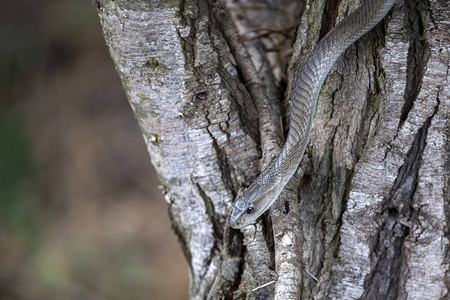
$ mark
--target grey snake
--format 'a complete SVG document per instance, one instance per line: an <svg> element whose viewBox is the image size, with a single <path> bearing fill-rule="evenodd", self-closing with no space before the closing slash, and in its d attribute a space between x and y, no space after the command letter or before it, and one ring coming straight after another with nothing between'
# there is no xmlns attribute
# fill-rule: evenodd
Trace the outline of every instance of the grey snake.
<svg viewBox="0 0 450 300"><path fill-rule="evenodd" d="M322 85L331 68L340 55L353 43L370 30L384 18L394 4L395 0L366 0L359 8L339 23L323 37L311 53L301 68L292 93L290 116L290 126L288 136L281 152L257 178L234 204L230 217L230 226L237 229L245 227L254 221L270 207L278 197L287 183L296 171L303 157L309 138L317 100Z"/></svg>

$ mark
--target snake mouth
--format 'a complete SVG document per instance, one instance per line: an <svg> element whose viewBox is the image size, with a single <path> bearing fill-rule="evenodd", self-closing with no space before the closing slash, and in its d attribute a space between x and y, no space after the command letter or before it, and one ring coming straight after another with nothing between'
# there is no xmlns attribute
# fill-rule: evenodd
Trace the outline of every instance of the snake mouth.
<svg viewBox="0 0 450 300"><path fill-rule="evenodd" d="M242 214L243 212L244 211L235 207L232 212L229 219L230 225L230 227L237 229L242 228L242 226L240 223L239 218Z"/></svg>
<svg viewBox="0 0 450 300"><path fill-rule="evenodd" d="M235 219L236 220L230 220L230 227L234 228L235 229L241 229L247 226L249 224L243 223L242 224L239 220Z"/></svg>
<svg viewBox="0 0 450 300"><path fill-rule="evenodd" d="M230 227L235 228L233 229L238 229L242 228L239 223L238 221L232 221L234 222L230 222Z"/></svg>
<svg viewBox="0 0 450 300"><path fill-rule="evenodd" d="M236 220L232 223L230 221L230 227L232 227L234 229L241 229L247 226L251 222L245 223L241 223L240 221Z"/></svg>

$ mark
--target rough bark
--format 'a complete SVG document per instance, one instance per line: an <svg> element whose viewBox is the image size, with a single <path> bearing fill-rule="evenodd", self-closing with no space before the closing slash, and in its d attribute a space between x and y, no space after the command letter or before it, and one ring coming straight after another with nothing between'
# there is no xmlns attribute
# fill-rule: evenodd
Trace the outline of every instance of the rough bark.
<svg viewBox="0 0 450 300"><path fill-rule="evenodd" d="M446 0L399 0L387 18L347 50L332 69L321 91L309 146L299 170L269 213L255 224L239 232L226 225L233 200L256 176L260 170L281 148L287 121L286 99L301 64L317 42L332 26L359 5L358 1L321 0L300 2L288 1L149 1L95 0L107 45L143 133L153 164L159 175L173 227L190 267L190 298L199 299L447 299L450 287L449 222L450 116L449 82L450 38L449 6ZM287 55L293 53L287 68Z"/></svg>

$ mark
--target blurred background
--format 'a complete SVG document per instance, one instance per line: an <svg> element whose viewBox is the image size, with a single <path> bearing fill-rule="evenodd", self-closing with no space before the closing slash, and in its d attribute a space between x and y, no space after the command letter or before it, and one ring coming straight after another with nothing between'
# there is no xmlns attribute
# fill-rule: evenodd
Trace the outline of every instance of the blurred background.
<svg viewBox="0 0 450 300"><path fill-rule="evenodd" d="M188 269L170 226L165 202L163 198L144 143L105 45L95 8L89 0L1 0L0 13L0 277L0 299L188 299Z"/></svg>

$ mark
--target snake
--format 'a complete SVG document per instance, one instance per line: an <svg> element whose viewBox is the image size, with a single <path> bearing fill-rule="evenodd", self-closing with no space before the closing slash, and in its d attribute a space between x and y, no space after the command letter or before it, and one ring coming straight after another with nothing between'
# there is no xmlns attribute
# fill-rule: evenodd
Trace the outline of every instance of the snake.
<svg viewBox="0 0 450 300"><path fill-rule="evenodd" d="M229 223L232 228L239 229L246 227L253 222L260 216L274 203L296 171L304 155L305 150L308 143L317 102L320 90L331 68L339 57L348 47L378 24L386 15L394 4L395 0L366 0L362 5L332 28L318 43L303 64L299 72L294 86L290 103L290 123L288 135L281 151L251 184L236 201L233 205L229 219Z"/></svg>

